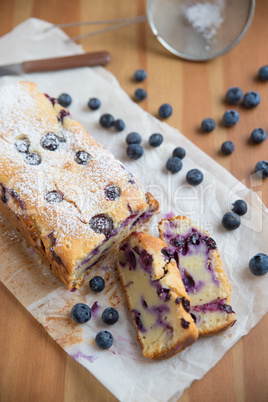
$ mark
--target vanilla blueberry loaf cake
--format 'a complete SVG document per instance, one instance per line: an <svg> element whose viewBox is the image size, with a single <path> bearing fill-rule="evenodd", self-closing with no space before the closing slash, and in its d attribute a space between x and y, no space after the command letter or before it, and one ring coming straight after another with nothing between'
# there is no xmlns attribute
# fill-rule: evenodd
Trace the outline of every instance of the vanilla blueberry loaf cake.
<svg viewBox="0 0 268 402"><path fill-rule="evenodd" d="M96 142L83 128L80 123L72 119L69 112L58 104L57 100L39 92L35 84L28 82L18 82L3 87L0 92L0 209L38 253L54 274L70 288L80 286L87 270L121 241L139 224L149 219L158 210L158 204L151 194L144 194L138 182L112 154Z"/></svg>
<svg viewBox="0 0 268 402"><path fill-rule="evenodd" d="M169 357L181 351L192 344L198 338L198 330L190 313L190 299L181 280L181 276L174 260L171 259L167 245L160 239L145 233L133 232L120 246L117 267L120 278L125 291L129 309L132 316L138 339L142 347L143 355L149 358L164 358Z"/></svg>
<svg viewBox="0 0 268 402"><path fill-rule="evenodd" d="M191 298L191 306L190 311L192 316L195 320L200 335L209 335L226 329L235 323L235 315L230 304L230 299L231 289L223 270L221 260L218 252L216 243L210 236L208 232L202 230L194 225L193 221L183 216L178 216L168 219L162 219L159 225L160 238L167 243L170 255L175 259L187 292Z"/></svg>

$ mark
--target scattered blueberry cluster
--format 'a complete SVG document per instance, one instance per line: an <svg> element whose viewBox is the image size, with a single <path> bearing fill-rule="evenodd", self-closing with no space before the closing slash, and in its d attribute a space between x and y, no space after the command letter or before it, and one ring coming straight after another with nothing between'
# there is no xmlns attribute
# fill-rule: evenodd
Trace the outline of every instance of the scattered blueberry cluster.
<svg viewBox="0 0 268 402"><path fill-rule="evenodd" d="M119 119L115 120L113 116L110 114L106 113L106 114L101 115L99 122L102 127L105 128L111 128L112 126L114 127L116 131L120 132L124 130L125 128L125 124L123 120L121 119Z"/></svg>
<svg viewBox="0 0 268 402"><path fill-rule="evenodd" d="M142 157L144 153L144 149L141 144L142 138L140 134L136 132L131 132L126 136L127 147L126 152L128 157L133 160L136 160ZM177 147L173 152L172 156L166 163L166 169L173 174L179 172L183 166L181 161L185 156L185 150L181 147ZM99 122L102 127L107 129L114 127L119 133L125 129L125 125L122 119L115 120L111 114L106 113L101 115ZM191 185L195 186L199 184L203 181L203 175L201 171L197 169L191 169L186 176L186 181ZM150 146L154 148L158 147L162 144L164 139L162 133L153 133L149 138L148 142ZM170 116L173 111L172 106L166 103L160 106L159 111L160 117L164 119ZM137 82L141 82L145 80L147 76L146 70L138 69L134 74L134 80ZM95 98L90 98L88 102L88 106L92 111L99 109L101 105L100 99ZM61 105L66 107L71 104L71 97L67 94L63 94L57 99L61 101ZM211 119L206 119L203 129L208 132L213 130L215 127L215 122ZM143 89L137 89L135 93L135 98L138 100L143 100L148 95Z"/></svg>
<svg viewBox="0 0 268 402"><path fill-rule="evenodd" d="M233 205L232 212L228 212L223 216L222 220L222 224L225 229L231 231L236 229L240 226L241 222L240 216L243 216L247 211L247 205L245 201L243 200L237 200L231 205Z"/></svg>
<svg viewBox="0 0 268 402"><path fill-rule="evenodd" d="M176 147L173 152L172 157L170 157L166 163L166 168L170 173L174 174L178 172L182 169L183 165L181 160L185 157L186 153L184 149L185 148L180 147ZM199 185L203 180L203 174L200 170L195 168L188 171L186 175L186 179L187 183L193 186Z"/></svg>
<svg viewBox="0 0 268 402"><path fill-rule="evenodd" d="M173 110L170 104L166 103L160 106L158 111L159 115L162 119L165 119L172 115L173 111ZM134 95L134 99L139 102L142 101L147 98L147 91L141 88L137 88L139 89L136 89ZM138 82L142 82L146 79L147 75L146 71L142 69L139 69L135 71L134 76L134 81Z"/></svg>
<svg viewBox="0 0 268 402"><path fill-rule="evenodd" d="M135 160L139 159L144 153L144 148L140 145L142 141L142 138L140 134L136 132L132 132L127 135L126 140L128 146L126 152L128 157ZM163 142L163 138L162 134L158 133L155 133L150 136L149 141L148 141L150 146L155 148L160 146Z"/></svg>
<svg viewBox="0 0 268 402"><path fill-rule="evenodd" d="M78 303L74 305L71 311L71 316L73 320L77 323L82 324L88 322L91 318L91 308L87 305L83 303ZM98 333L95 338L95 342L97 346L101 349L107 349L111 347L113 343L113 336L109 331L103 330ZM112 307L108 307L103 311L102 315L102 319L104 323L108 325L112 325L116 323L119 319L119 314L117 310ZM99 293L104 289L105 285L104 279L100 276L94 276L89 282L90 289L95 292ZM93 312L93 306L92 309Z"/></svg>
<svg viewBox="0 0 268 402"><path fill-rule="evenodd" d="M238 87L232 87L228 89L225 98L227 103L231 105L237 105L241 104L246 108L253 108L257 106L261 101L261 97L257 91L251 91L247 92L244 96L242 90ZM240 118L239 114L236 110L230 109L225 112L222 119L223 123L226 127L231 127L237 124ZM252 131L250 138L252 143L257 144L264 142L267 138L267 134L265 130L261 128L257 128ZM261 161L256 164L255 168L255 172L262 178L268 177L268 161ZM201 126L203 132L208 133L214 130L216 126L215 122L212 118L207 118L202 121ZM232 141L225 141L221 146L221 152L225 155L229 155L234 152L235 146ZM264 66L259 69L258 76L261 81L268 81L268 66Z"/></svg>
<svg viewBox="0 0 268 402"><path fill-rule="evenodd" d="M261 100L259 93L255 91L248 91L243 98L243 93L241 89L237 87L230 87L226 94L226 100L228 104L235 105L241 104L247 108L252 108L257 106ZM128 133L126 140L128 145L126 152L130 159L136 160L143 156L144 149L141 145L141 136L137 133ZM111 114L106 113L100 116L99 124L104 128L109 128L114 127L115 131L122 132L125 128L125 122L121 119L115 120ZM169 158L166 164L166 169L172 173L176 173L182 169L182 154L174 154L172 158ZM223 116L223 124L227 127L231 127L237 124L240 118L239 114L236 110L230 109L225 112ZM265 130L261 128L255 128L251 134L251 139L252 143L257 144L264 142L267 138L267 134ZM194 169L188 173L186 179L189 184L195 185L201 183L203 179L202 173L198 169ZM268 161L259 161L255 167L255 172L262 178L268 177ZM201 125L203 132L207 133L212 132L216 126L214 119L207 118L202 121ZM164 119L170 116L174 112L170 104L165 103L159 107L159 116ZM235 144L231 141L225 141L221 146L221 152L225 155L229 155L233 153L235 149ZM163 141L163 136L159 133L154 133L149 139L149 145L152 147L157 147L161 145ZM58 98L58 102L64 107L68 107L72 103L72 98L67 93L62 93ZM147 77L146 71L142 69L135 70L134 77L134 82L143 82ZM92 110L96 110L100 108L101 104L100 100L96 98L90 98L88 102L88 107ZM268 66L264 66L259 69L258 76L261 81L268 81ZM139 87L135 92L134 96L136 100L141 101L147 97L146 91Z"/></svg>
<svg viewBox="0 0 268 402"><path fill-rule="evenodd" d="M147 92L143 88L139 88L135 90L134 96L135 100L139 102L144 100L147 96ZM138 82L142 82L146 79L147 75L146 71L142 69L139 69L135 71L134 76L134 81Z"/></svg>
<svg viewBox="0 0 268 402"><path fill-rule="evenodd" d="M131 159L136 160L143 156L144 152L144 148L140 145L142 141L140 134L135 132L132 132L127 135L126 140L127 144L128 144L126 152L128 157ZM125 124L123 120L119 119L115 120L111 114L106 113L101 115L99 122L102 127L108 129L112 127L117 131L120 132L125 129ZM159 133L155 133L150 136L149 141L149 145L154 148L158 147L162 144L163 140L163 135ZM166 118L172 114L172 107L168 104L163 104L159 109L159 114L162 118ZM58 101L62 106L67 107L71 104L72 100L70 96L64 93L59 96ZM94 97L89 99L88 103L88 107L93 111L94 111L100 108L101 104L100 100ZM134 77L135 82L143 82L146 78L147 74L145 70L140 69L135 72ZM135 93L135 98L140 101L146 98L147 94L145 90L138 88Z"/></svg>

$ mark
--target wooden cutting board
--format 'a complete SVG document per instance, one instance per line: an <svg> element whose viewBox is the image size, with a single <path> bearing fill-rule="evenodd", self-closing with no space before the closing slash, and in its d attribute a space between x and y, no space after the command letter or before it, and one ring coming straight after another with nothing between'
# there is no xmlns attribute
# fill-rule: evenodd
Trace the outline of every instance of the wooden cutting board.
<svg viewBox="0 0 268 402"><path fill-rule="evenodd" d="M181 60L168 53L157 41L146 24L142 24L92 38L82 42L85 51L108 50L112 56L112 61L108 68L118 79L124 90L132 97L137 86L131 78L137 68L147 69L148 78L141 86L147 90L149 97L140 105L155 116L160 104L167 102L172 104L174 113L167 122L177 128L203 150L227 169L237 178L259 193L266 205L268 205L268 180L256 180L252 174L255 164L260 160L268 159L268 142L257 146L250 145L249 138L252 129L262 127L268 131L268 83L262 83L255 79L259 67L268 63L267 41L268 33L268 2L259 0L256 5L255 16L250 30L240 44L226 55L207 63L194 63ZM116 400L90 373L65 353L5 287L1 283L0 288L1 307L0 312L1 325L0 338L1 351L0 368L0 401L66 401L111 401ZM194 383L181 397L180 402L248 401L267 402L268 398L268 315L246 336L242 338L204 378ZM75 1L71 0L2 0L0 4L0 36L28 17L36 17L56 23L117 18L140 15L145 13L146 3L142 0L128 2L121 0L91 2L84 0ZM228 130L221 126L210 135L202 135L199 129L202 118L213 117L218 123L227 107L222 100L226 90L233 85L239 86L245 91L256 89L262 94L262 101L258 108L251 111L240 109L240 123L234 128ZM236 147L234 154L226 158L219 153L220 144L227 139L234 140ZM70 37L87 31L88 27L66 29Z"/></svg>

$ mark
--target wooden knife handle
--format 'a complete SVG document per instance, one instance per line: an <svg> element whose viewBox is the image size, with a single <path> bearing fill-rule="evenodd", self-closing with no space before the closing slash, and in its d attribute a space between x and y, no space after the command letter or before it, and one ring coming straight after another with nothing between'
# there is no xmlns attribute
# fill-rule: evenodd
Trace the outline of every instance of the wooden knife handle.
<svg viewBox="0 0 268 402"><path fill-rule="evenodd" d="M90 66L105 65L110 62L111 58L110 54L104 50L100 52L88 53L79 55L69 56L56 58L27 61L22 63L24 73L40 72L57 70Z"/></svg>

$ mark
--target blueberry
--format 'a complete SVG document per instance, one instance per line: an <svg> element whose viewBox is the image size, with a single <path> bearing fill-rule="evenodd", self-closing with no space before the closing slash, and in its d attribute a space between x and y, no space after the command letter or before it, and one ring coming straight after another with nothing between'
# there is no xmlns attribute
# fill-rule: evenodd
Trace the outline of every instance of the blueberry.
<svg viewBox="0 0 268 402"><path fill-rule="evenodd" d="M41 137L40 143L41 145L45 150L54 151L57 149L59 145L59 141L57 135L53 133L49 133Z"/></svg>
<svg viewBox="0 0 268 402"><path fill-rule="evenodd" d="M181 318L181 324L182 328L187 329L189 327L190 323L190 322L187 321L183 318Z"/></svg>
<svg viewBox="0 0 268 402"><path fill-rule="evenodd" d="M104 310L102 315L102 319L105 323L110 325L114 324L118 321L119 317L119 313L118 312L115 308L109 307Z"/></svg>
<svg viewBox="0 0 268 402"><path fill-rule="evenodd" d="M254 91L250 91L245 94L243 101L243 105L248 108L252 108L257 106L260 103L261 99L261 98L258 92Z"/></svg>
<svg viewBox="0 0 268 402"><path fill-rule="evenodd" d="M186 176L186 180L190 185L194 185L195 186L200 184L203 180L203 173L198 169L193 169L189 171L188 171Z"/></svg>
<svg viewBox="0 0 268 402"><path fill-rule="evenodd" d="M59 203L63 201L63 193L59 191L49 191L45 196L45 201L49 203Z"/></svg>
<svg viewBox="0 0 268 402"><path fill-rule="evenodd" d="M231 127L238 123L239 119L239 113L235 110L228 110L224 113L223 118L223 122L225 126L230 127Z"/></svg>
<svg viewBox="0 0 268 402"><path fill-rule="evenodd" d="M141 82L145 80L147 76L147 75L146 71L142 69L139 69L135 71L134 76L134 80L138 82Z"/></svg>
<svg viewBox="0 0 268 402"><path fill-rule="evenodd" d="M268 66L266 65L262 67L261 67L258 72L258 75L261 81L267 81L268 79Z"/></svg>
<svg viewBox="0 0 268 402"><path fill-rule="evenodd" d="M236 87L232 87L227 91L226 95L226 99L229 104L237 104L242 100L243 94L242 90L240 88Z"/></svg>
<svg viewBox="0 0 268 402"><path fill-rule="evenodd" d="M72 100L71 96L65 93L64 93L60 95L58 99L58 103L62 106L64 107L68 107L71 104Z"/></svg>
<svg viewBox="0 0 268 402"><path fill-rule="evenodd" d="M215 129L216 125L214 120L210 118L207 118L203 120L201 124L202 130L206 133L212 132Z"/></svg>
<svg viewBox="0 0 268 402"><path fill-rule="evenodd" d="M198 233L194 232L190 234L187 238L187 243L190 244L195 245L199 245L200 243L200 235Z"/></svg>
<svg viewBox="0 0 268 402"><path fill-rule="evenodd" d="M25 162L30 165L39 165L41 162L41 158L39 154L35 152L32 153L27 155L25 159Z"/></svg>
<svg viewBox="0 0 268 402"><path fill-rule="evenodd" d="M221 146L221 152L226 155L232 154L234 151L235 147L233 142L231 141L225 141Z"/></svg>
<svg viewBox="0 0 268 402"><path fill-rule="evenodd" d="M164 104L159 107L159 111L158 111L161 118L165 119L166 118L167 118L172 115L173 111L172 107L171 105L166 103L167 104Z"/></svg>
<svg viewBox="0 0 268 402"><path fill-rule="evenodd" d="M167 248L163 248L161 251L161 252L168 261L169 263L170 261L173 257L173 255L171 251Z"/></svg>
<svg viewBox="0 0 268 402"><path fill-rule="evenodd" d="M184 149L185 148L179 147L178 147L174 149L173 154L174 157L178 157L179 159L183 159L185 157L186 153Z"/></svg>
<svg viewBox="0 0 268 402"><path fill-rule="evenodd" d="M15 143L16 148L18 152L23 153L28 153L30 144L28 139L26 138L24 139L18 139Z"/></svg>
<svg viewBox="0 0 268 402"><path fill-rule="evenodd" d="M166 169L172 173L176 173L180 171L182 168L182 163L180 159L176 157L172 157L170 158L169 158L166 164Z"/></svg>
<svg viewBox="0 0 268 402"><path fill-rule="evenodd" d="M253 256L249 262L249 268L253 275L260 276L267 274L268 272L268 257L267 255L262 253L258 253L254 257Z"/></svg>
<svg viewBox="0 0 268 402"><path fill-rule="evenodd" d="M79 303L74 306L73 307L71 311L71 316L73 320L77 323L85 323L89 321L91 317L91 310L89 306L83 303Z"/></svg>
<svg viewBox="0 0 268 402"><path fill-rule="evenodd" d="M119 198L121 194L121 192L119 188L117 186L113 185L107 185L104 190L105 196L108 200L113 201Z"/></svg>
<svg viewBox="0 0 268 402"><path fill-rule="evenodd" d="M207 246L209 250L214 249L218 248L217 247L217 245L214 239L210 237L206 237L202 239L203 241Z"/></svg>
<svg viewBox="0 0 268 402"><path fill-rule="evenodd" d="M84 151L77 151L75 155L75 162L81 165L86 165L91 158L91 155Z"/></svg>
<svg viewBox="0 0 268 402"><path fill-rule="evenodd" d="M127 135L126 140L127 144L131 145L132 144L140 144L142 140L142 139L139 133L135 132L132 132Z"/></svg>
<svg viewBox="0 0 268 402"><path fill-rule="evenodd" d="M241 216L245 214L247 211L247 205L245 201L243 200L238 200L231 204L233 205L232 211Z"/></svg>
<svg viewBox="0 0 268 402"><path fill-rule="evenodd" d="M185 311L189 313L190 311L190 301L184 297L181 298L181 299L183 306L185 310Z"/></svg>
<svg viewBox="0 0 268 402"><path fill-rule="evenodd" d="M268 161L260 161L256 164L255 169L255 171L259 177L263 178L267 178L268 176Z"/></svg>
<svg viewBox="0 0 268 402"><path fill-rule="evenodd" d="M113 343L113 338L112 334L108 331L101 331L96 335L95 339L96 345L101 349L107 349L111 347Z"/></svg>
<svg viewBox="0 0 268 402"><path fill-rule="evenodd" d="M267 134L265 130L261 128L257 128L253 130L251 134L251 139L253 143L257 144L261 143L265 141L267 137Z"/></svg>
<svg viewBox="0 0 268 402"><path fill-rule="evenodd" d="M222 224L225 229L229 230L233 230L237 229L240 225L241 223L240 216L234 212L229 212L225 214L222 219Z"/></svg>
<svg viewBox="0 0 268 402"><path fill-rule="evenodd" d="M92 291L100 293L98 292L100 292L104 289L105 285L105 283L104 279L100 276L95 276L89 281L89 285Z"/></svg>
<svg viewBox="0 0 268 402"><path fill-rule="evenodd" d="M162 134L158 133L155 133L151 135L149 139L149 145L153 147L157 147L161 145L163 141L163 137Z"/></svg>
<svg viewBox="0 0 268 402"><path fill-rule="evenodd" d="M134 96L137 101L141 101L145 99L146 99L147 95L147 93L144 89L140 88L139 88L135 91Z"/></svg>
<svg viewBox="0 0 268 402"><path fill-rule="evenodd" d="M57 103L57 99L49 96L48 94L44 93L44 96L50 101L53 106Z"/></svg>
<svg viewBox="0 0 268 402"><path fill-rule="evenodd" d="M114 128L119 132L123 131L125 128L125 124L123 120L122 119L118 119L114 121Z"/></svg>
<svg viewBox="0 0 268 402"><path fill-rule="evenodd" d="M107 237L112 231L114 227L112 219L103 214L98 214L91 218L90 222L89 220L89 225L92 230L96 233L105 235Z"/></svg>
<svg viewBox="0 0 268 402"><path fill-rule="evenodd" d="M96 98L90 98L88 102L88 107L92 110L96 110L100 108L101 104L100 100Z"/></svg>
<svg viewBox="0 0 268 402"><path fill-rule="evenodd" d="M131 159L137 160L138 159L143 155L144 151L144 150L140 145L136 144L132 144L128 146L126 152L128 157Z"/></svg>
<svg viewBox="0 0 268 402"><path fill-rule="evenodd" d="M2 185L1 198L2 202L6 204L9 202L10 197L8 192L7 192L5 187L3 186Z"/></svg>
<svg viewBox="0 0 268 402"><path fill-rule="evenodd" d="M103 114L100 118L99 122L100 124L103 128L108 128L112 127L112 126L114 123L114 117L112 115L108 114Z"/></svg>
<svg viewBox="0 0 268 402"><path fill-rule="evenodd" d="M65 117L69 117L70 116L70 112L68 110L62 109L61 109L59 113L58 120L60 122L63 124L63 120Z"/></svg>

